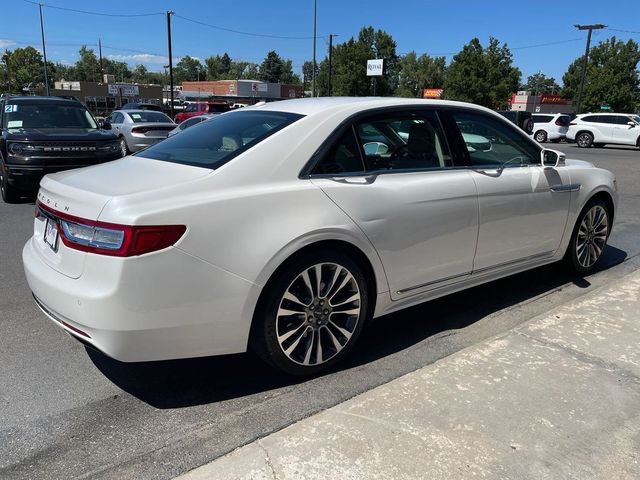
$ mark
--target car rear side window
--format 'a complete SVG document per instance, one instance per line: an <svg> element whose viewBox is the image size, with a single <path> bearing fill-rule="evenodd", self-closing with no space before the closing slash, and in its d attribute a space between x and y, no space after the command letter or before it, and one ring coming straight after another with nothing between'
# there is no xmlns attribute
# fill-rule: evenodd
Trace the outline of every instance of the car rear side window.
<svg viewBox="0 0 640 480"><path fill-rule="evenodd" d="M549 123L553 118L553 116L543 115L533 115L532 118L534 123Z"/></svg>
<svg viewBox="0 0 640 480"><path fill-rule="evenodd" d="M352 126L350 126L316 166L313 170L311 174L332 174L355 173L364 171L364 166L359 146Z"/></svg>
<svg viewBox="0 0 640 480"><path fill-rule="evenodd" d="M284 128L304 116L285 112L267 111L239 111L220 115L200 124L197 128L189 128L184 131L144 150L138 155L148 158L182 164L215 169L256 145L271 135Z"/></svg>
<svg viewBox="0 0 640 480"><path fill-rule="evenodd" d="M170 118L166 115L162 113L149 110L142 110L135 112L126 112L130 117L134 123L173 123Z"/></svg>

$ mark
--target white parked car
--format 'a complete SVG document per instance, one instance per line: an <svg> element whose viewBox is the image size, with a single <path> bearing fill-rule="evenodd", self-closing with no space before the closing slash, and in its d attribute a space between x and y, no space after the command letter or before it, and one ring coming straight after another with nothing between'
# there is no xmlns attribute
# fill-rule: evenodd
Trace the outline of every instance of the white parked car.
<svg viewBox="0 0 640 480"><path fill-rule="evenodd" d="M611 113L599 113L597 114L581 114L571 121L567 134L567 140L571 141L575 141L578 146L585 148L593 146L600 147L606 144L629 145L640 147L640 116L633 114Z"/></svg>
<svg viewBox="0 0 640 480"><path fill-rule="evenodd" d="M146 361L244 352L249 346L278 368L295 375L314 374L346 356L369 319L495 279L560 260L581 272L591 271L603 252L614 217L617 200L615 177L610 172L541 147L512 123L488 109L464 103L411 99L323 98L290 100L245 108L213 118L132 156L98 166L45 176L39 190L33 236L25 245L23 255L25 273L36 302L50 319L70 334L121 361ZM464 137L480 133L492 148L469 148ZM374 148L363 148L368 142L377 142Z"/></svg>
<svg viewBox="0 0 640 480"><path fill-rule="evenodd" d="M554 142L558 142L566 137L569 124L571 120L570 116L566 114L533 114L532 119L534 123L533 134L534 139L540 143L543 143L549 141Z"/></svg>

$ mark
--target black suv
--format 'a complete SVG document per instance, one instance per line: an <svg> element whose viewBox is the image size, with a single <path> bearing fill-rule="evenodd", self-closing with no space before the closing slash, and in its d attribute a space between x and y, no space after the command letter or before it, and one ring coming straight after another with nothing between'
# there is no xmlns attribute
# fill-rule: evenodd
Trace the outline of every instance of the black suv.
<svg viewBox="0 0 640 480"><path fill-rule="evenodd" d="M8 203L15 202L25 195L33 196L37 191L41 179L45 174L73 168L91 165L116 159L122 157L118 139L112 132L100 129L95 120L83 104L76 100L57 97L17 96L3 96L0 102L0 123L1 127L0 148L0 188L3 200Z"/></svg>
<svg viewBox="0 0 640 480"><path fill-rule="evenodd" d="M533 134L534 123L531 113L526 111L496 111L500 114L518 126L529 135Z"/></svg>

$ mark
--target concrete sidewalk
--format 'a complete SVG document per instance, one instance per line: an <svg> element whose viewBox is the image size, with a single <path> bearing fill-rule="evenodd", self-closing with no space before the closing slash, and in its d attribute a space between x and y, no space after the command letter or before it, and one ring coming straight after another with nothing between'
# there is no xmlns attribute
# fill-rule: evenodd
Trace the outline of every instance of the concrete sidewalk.
<svg viewBox="0 0 640 480"><path fill-rule="evenodd" d="M510 479L640 479L640 270L625 278L533 320L513 330L436 362L238 449L182 476L182 480L219 479L316 479L467 479L471 478Z"/></svg>

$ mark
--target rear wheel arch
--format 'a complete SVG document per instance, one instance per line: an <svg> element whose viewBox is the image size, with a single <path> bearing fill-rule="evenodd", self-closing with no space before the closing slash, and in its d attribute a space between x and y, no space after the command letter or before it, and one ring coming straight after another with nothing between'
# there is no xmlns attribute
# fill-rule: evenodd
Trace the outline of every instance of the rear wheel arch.
<svg viewBox="0 0 640 480"><path fill-rule="evenodd" d="M352 349L368 319L372 318L375 307L377 290L374 268L365 253L355 245L343 240L321 240L305 246L293 253L277 267L263 287L254 308L249 335L249 348L265 361L278 369L294 375L311 375L323 370L336 362ZM275 342L281 342L277 335L279 316L271 317L272 313L277 312L279 307L273 302L282 296L282 286L297 276L298 268L306 262L314 263L320 260L325 263L328 259L334 259L340 265L346 266L348 272L363 279L357 282L366 290L362 292L365 302L359 322L353 332L353 339L343 345L344 351L337 353L335 358L330 357L320 364L303 366L292 364L290 358L286 359L292 352L282 352ZM312 336L311 342L316 342L315 336ZM317 342L323 341L319 335Z"/></svg>

